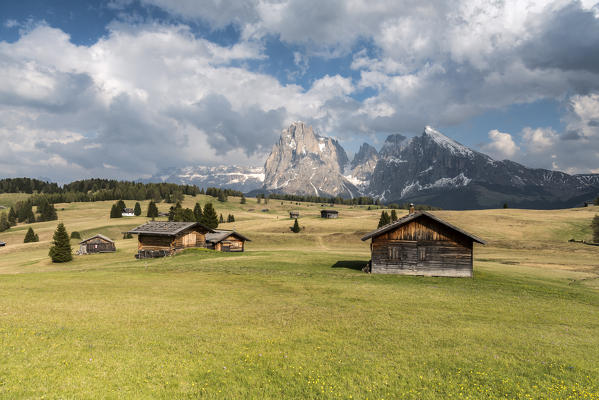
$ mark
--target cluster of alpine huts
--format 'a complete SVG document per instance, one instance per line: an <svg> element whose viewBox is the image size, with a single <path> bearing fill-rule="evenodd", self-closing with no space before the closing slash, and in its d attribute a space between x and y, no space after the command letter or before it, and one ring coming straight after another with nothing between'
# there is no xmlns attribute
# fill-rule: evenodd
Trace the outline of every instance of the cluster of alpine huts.
<svg viewBox="0 0 599 400"><path fill-rule="evenodd" d="M474 243L485 244L483 240L453 225L426 211L416 211L412 203L410 209L407 215L391 223L385 225L363 236L362 241L371 240L371 259L364 271L372 273L456 277L473 277L473 253ZM138 251L136 255L138 259L170 256L183 249L195 247L204 248L227 252L243 252L248 238L236 231L212 229L198 222L150 221L125 233L138 235ZM81 242L80 254L102 251L115 251L114 242L100 234ZM339 212L332 210L322 210L321 218L337 218ZM299 218L299 212L290 212L290 218Z"/></svg>
<svg viewBox="0 0 599 400"><path fill-rule="evenodd" d="M251 240L239 233L231 230L224 230L212 229L198 222L150 221L131 230L126 233L138 235L138 252L135 257L139 259L162 257L172 255L181 250L194 247L211 249L224 252L243 252L245 248L245 242Z"/></svg>

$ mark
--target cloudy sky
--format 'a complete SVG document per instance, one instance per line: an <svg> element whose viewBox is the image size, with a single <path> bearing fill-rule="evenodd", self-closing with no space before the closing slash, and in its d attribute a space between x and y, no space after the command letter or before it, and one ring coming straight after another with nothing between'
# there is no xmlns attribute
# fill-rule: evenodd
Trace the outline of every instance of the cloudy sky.
<svg viewBox="0 0 599 400"><path fill-rule="evenodd" d="M364 140L379 147L388 133L419 134L429 124L462 143L501 159L509 158L527 165L576 173L599 172L599 3L595 1L477 0L422 1L418 0L205 0L180 0L40 1L0 2L0 177L28 176L49 178L61 182L88 177L140 178L172 166L228 164L261 165L281 130L292 121L302 120L313 125L320 133L338 138L351 154Z"/></svg>

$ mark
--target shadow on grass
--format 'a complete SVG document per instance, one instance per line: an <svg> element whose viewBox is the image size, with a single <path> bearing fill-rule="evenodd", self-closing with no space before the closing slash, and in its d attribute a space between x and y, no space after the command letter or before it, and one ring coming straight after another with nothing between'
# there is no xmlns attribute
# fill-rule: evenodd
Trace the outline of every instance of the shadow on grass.
<svg viewBox="0 0 599 400"><path fill-rule="evenodd" d="M350 260L346 261L338 261L330 267L333 268L342 268L355 270L360 271L365 267L368 262L367 260Z"/></svg>

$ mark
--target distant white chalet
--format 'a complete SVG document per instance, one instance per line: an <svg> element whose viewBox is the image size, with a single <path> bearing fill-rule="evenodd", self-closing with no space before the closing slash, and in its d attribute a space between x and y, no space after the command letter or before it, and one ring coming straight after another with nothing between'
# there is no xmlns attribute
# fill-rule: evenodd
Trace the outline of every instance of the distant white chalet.
<svg viewBox="0 0 599 400"><path fill-rule="evenodd" d="M134 209L130 208L124 208L122 211L122 216L125 217L131 217L135 216L134 211Z"/></svg>

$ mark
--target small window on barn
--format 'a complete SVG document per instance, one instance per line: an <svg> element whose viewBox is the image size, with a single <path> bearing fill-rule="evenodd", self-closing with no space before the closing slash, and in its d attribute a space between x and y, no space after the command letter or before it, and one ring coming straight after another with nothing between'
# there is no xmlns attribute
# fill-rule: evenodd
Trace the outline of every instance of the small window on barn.
<svg viewBox="0 0 599 400"><path fill-rule="evenodd" d="M421 261L426 261L427 259L427 251L426 247L422 246L421 246L419 247L418 248L418 260Z"/></svg>
<svg viewBox="0 0 599 400"><path fill-rule="evenodd" d="M388 249L389 255L389 259L394 260L401 260L401 247L397 246L390 246Z"/></svg>

